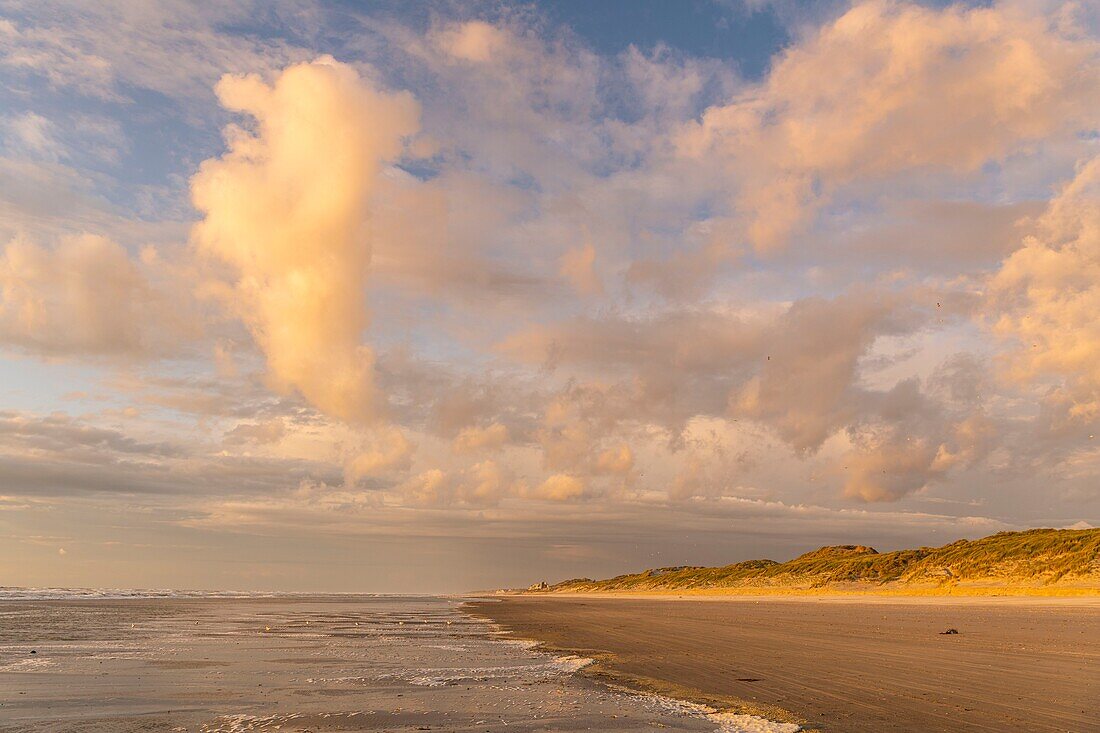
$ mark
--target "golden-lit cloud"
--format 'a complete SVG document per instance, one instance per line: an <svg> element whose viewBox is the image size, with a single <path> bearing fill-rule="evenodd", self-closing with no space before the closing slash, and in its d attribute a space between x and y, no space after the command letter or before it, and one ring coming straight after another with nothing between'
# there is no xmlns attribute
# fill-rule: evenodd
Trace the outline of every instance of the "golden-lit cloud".
<svg viewBox="0 0 1100 733"><path fill-rule="evenodd" d="M101 356L134 356L163 355L180 349L180 342L195 336L198 330L186 304L172 301L173 287L158 283L149 268L156 265L156 251L147 250L144 262L132 258L122 246L102 236L85 234L62 237L55 247L43 247L25 238L16 238L0 249L0 340L29 352L50 356L96 355Z"/></svg>
<svg viewBox="0 0 1100 733"><path fill-rule="evenodd" d="M271 86L255 75L223 77L216 89L223 107L254 119L251 131L234 125L227 129L228 153L203 163L191 184L192 200L204 219L194 227L193 240L201 253L230 265L237 278L227 299L229 307L246 323L266 358L271 384L281 392L297 391L322 412L350 422L364 423L378 415L379 403L373 384L373 352L362 342L368 321L364 291L371 254L369 203L383 167L401 154L404 139L417 130L418 106L410 95L383 92L350 67L326 58L286 68Z"/></svg>
<svg viewBox="0 0 1100 733"><path fill-rule="evenodd" d="M508 488L512 480L511 475L496 462L489 459L475 464L466 471L458 493L459 497L468 503L476 505L482 505L496 502Z"/></svg>
<svg viewBox="0 0 1100 733"><path fill-rule="evenodd" d="M509 440L509 432L506 426L500 423L493 423L485 427L475 426L469 426L461 430L452 443L453 451L461 453L466 453L499 448Z"/></svg>
<svg viewBox="0 0 1100 733"><path fill-rule="evenodd" d="M626 475L633 469L635 460L633 452L629 445L623 443L618 446L601 451L596 459L595 472L601 474Z"/></svg>
<svg viewBox="0 0 1100 733"><path fill-rule="evenodd" d="M583 496L586 488L585 483L580 477L564 473L551 474L541 485L534 489L530 494L536 498L557 501L566 501L578 499Z"/></svg>
<svg viewBox="0 0 1100 733"><path fill-rule="evenodd" d="M1100 417L1100 244L1100 157L1082 162L1073 180L1064 185L1037 222L1037 232L1025 240L1024 246L1007 258L988 284L988 312L995 332L1017 344L1009 360L1011 378L1024 384L1048 376L1064 378L1068 384L1069 416L1092 421Z"/></svg>
<svg viewBox="0 0 1100 733"><path fill-rule="evenodd" d="M408 479L398 487L398 495L403 503L422 506L444 507L457 505L479 507L497 504L508 492L517 493L524 491L522 486L513 484L514 476L494 460L486 460L474 464L461 471L451 473L435 468L424 471Z"/></svg>
<svg viewBox="0 0 1100 733"><path fill-rule="evenodd" d="M889 177L902 172L943 171L966 175L1053 135L1071 135L1090 125L1092 102L1100 89L1096 63L1097 45L1074 25L1070 6L1054 22L1048 14L1016 5L969 8L959 5L938 9L888 0L862 2L777 58L765 82L730 103L708 109L699 123L687 126L679 141L682 153L694 159L726 161L740 189L734 200L735 214L743 220L747 239L760 253L776 249L802 228L840 185Z"/></svg>
<svg viewBox="0 0 1100 733"><path fill-rule="evenodd" d="M362 478L375 477L387 472L402 471L410 468L412 456L416 447L400 429L388 426L375 429L368 446L352 456L345 466L345 483L350 486L357 484Z"/></svg>

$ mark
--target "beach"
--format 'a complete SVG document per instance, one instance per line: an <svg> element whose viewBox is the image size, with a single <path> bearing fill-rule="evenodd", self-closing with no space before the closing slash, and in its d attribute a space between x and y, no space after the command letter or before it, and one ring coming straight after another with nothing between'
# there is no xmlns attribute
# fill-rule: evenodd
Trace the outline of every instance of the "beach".
<svg viewBox="0 0 1100 733"><path fill-rule="evenodd" d="M34 592L0 589L0 731L7 733L128 733L140 731L205 733L379 731L463 731L482 733L574 731L705 733L783 733L791 729L750 718L730 718L660 696L631 694L574 673L589 661L571 655L546 653L498 632L493 625L463 612L460 599L435 596L383 596L237 595L190 593Z"/></svg>
<svg viewBox="0 0 1100 733"><path fill-rule="evenodd" d="M984 598L735 597L709 598L519 595L471 603L471 609L523 638L538 639L548 650L598 659L585 675L719 706L797 719L805 728L841 733L1014 731L1091 733L1100 730L1100 599Z"/></svg>

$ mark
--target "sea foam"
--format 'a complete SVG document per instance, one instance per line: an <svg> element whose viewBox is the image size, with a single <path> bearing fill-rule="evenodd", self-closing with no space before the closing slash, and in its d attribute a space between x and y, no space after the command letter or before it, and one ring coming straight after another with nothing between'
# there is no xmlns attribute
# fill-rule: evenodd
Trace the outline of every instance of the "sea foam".
<svg viewBox="0 0 1100 733"><path fill-rule="evenodd" d="M719 725L718 733L796 733L802 729L798 724L779 722L756 716L743 714L721 713L709 713L706 717Z"/></svg>
<svg viewBox="0 0 1100 733"><path fill-rule="evenodd" d="M649 693L634 693L629 689L616 687L621 691L643 700L650 706L660 712L707 719L718 726L715 733L796 733L803 728L798 724L781 722L754 715L719 712L708 706L679 700L665 696Z"/></svg>

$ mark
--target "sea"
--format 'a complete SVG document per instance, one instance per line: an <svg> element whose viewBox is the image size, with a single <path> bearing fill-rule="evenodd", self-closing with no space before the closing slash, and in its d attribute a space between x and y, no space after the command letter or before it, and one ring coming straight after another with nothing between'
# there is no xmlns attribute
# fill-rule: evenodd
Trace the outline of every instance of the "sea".
<svg viewBox="0 0 1100 733"><path fill-rule="evenodd" d="M540 731L705 731L717 733L793 733L799 726L751 716L720 713L698 705L607 686L581 673L592 660L542 652L533 641L515 638L493 624L465 613L462 598L408 595L325 595L0 588L0 732L127 733L133 731L326 733L330 731L465 731L486 733Z"/></svg>

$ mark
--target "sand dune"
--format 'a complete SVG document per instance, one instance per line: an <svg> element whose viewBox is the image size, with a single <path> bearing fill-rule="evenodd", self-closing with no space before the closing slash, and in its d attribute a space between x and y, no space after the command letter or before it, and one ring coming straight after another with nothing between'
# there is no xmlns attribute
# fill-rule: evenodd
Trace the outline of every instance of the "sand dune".
<svg viewBox="0 0 1100 733"><path fill-rule="evenodd" d="M1077 595L1100 595L1100 528L1076 530L1035 529L1022 532L1002 532L974 541L962 540L937 548L926 547L882 553L864 545L826 546L782 563L766 559L744 561L720 567L687 566L658 568L602 580L580 578L549 585L541 582L527 589L532 592L581 593L604 592L665 592L745 591L750 593L837 590L845 592L948 595L952 594Z"/></svg>

